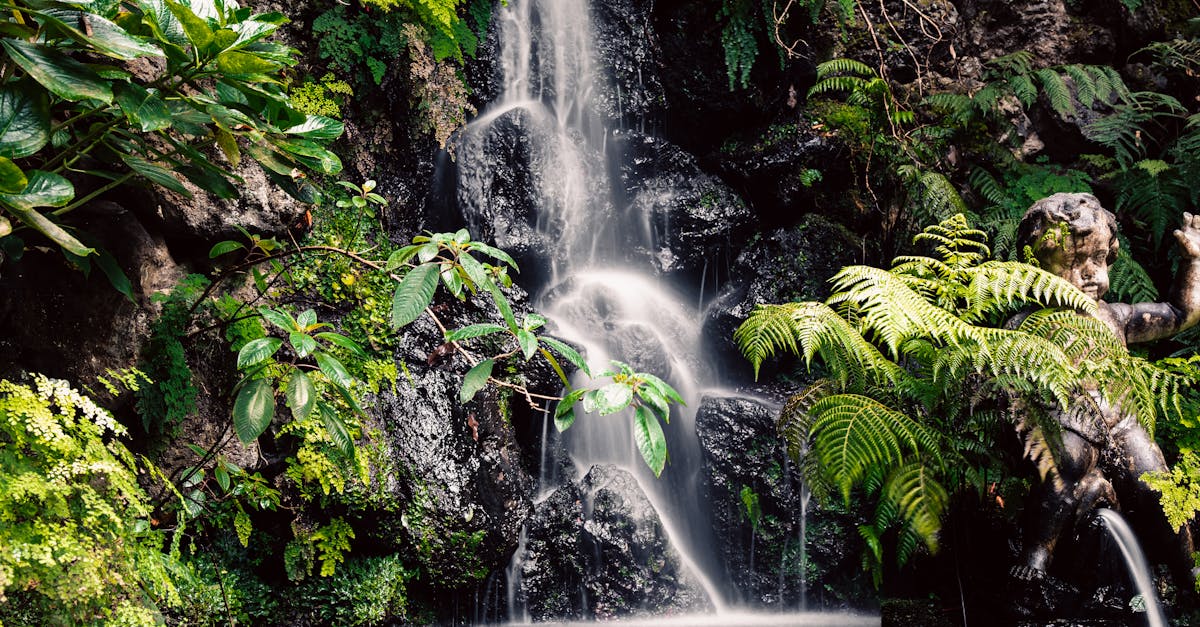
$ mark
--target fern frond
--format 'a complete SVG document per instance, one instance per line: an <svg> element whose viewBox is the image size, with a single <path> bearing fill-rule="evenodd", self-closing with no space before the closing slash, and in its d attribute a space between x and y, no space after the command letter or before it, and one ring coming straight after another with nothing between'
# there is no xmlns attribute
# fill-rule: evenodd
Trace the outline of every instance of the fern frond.
<svg viewBox="0 0 1200 627"><path fill-rule="evenodd" d="M877 75L876 70L870 66L854 59L845 57L840 57L818 64L817 69L817 80L821 81L836 75L848 75L862 77L872 77Z"/></svg>
<svg viewBox="0 0 1200 627"><path fill-rule="evenodd" d="M814 404L810 411L813 417L811 432L812 449L809 453L817 456L823 470L833 483L841 488L844 499L848 502L851 490L870 468L890 468L902 462L907 454L916 454L922 451L937 452L937 434L913 420L905 414L886 406L872 398L854 394L836 394L822 398Z"/></svg>
<svg viewBox="0 0 1200 627"><path fill-rule="evenodd" d="M1147 159L1139 161L1115 177L1114 184L1119 190L1116 207L1118 213L1131 213L1149 224L1155 247L1161 247L1163 235L1170 231L1178 217L1187 207L1184 200L1190 195L1174 168L1160 160Z"/></svg>
<svg viewBox="0 0 1200 627"><path fill-rule="evenodd" d="M862 78L854 76L835 75L820 80L810 88L807 95L810 99L831 92L845 92L854 93L858 91L866 85L866 81Z"/></svg>
<svg viewBox="0 0 1200 627"><path fill-rule="evenodd" d="M1026 109L1030 108L1036 102L1037 96L1037 90L1031 77L1025 74L1017 74L1019 75L1010 76L1007 82L1008 87L1014 95Z"/></svg>
<svg viewBox="0 0 1200 627"><path fill-rule="evenodd" d="M918 211L914 213L914 217L923 222L933 219L941 221L957 214L965 214L968 210L966 205L958 191L945 175L931 171L921 172L915 186L918 192L916 196Z"/></svg>
<svg viewBox="0 0 1200 627"><path fill-rule="evenodd" d="M995 74L1001 75L1024 74L1030 73L1034 59L1033 54L1027 51L1022 50L995 58L987 62L990 70Z"/></svg>
<svg viewBox="0 0 1200 627"><path fill-rule="evenodd" d="M1109 294L1116 300L1124 302L1156 302L1158 298L1158 291L1151 278L1141 264L1134 260L1128 251L1128 243L1124 242L1118 250L1117 258L1110 271L1111 288Z"/></svg>
<svg viewBox="0 0 1200 627"><path fill-rule="evenodd" d="M967 290L968 308L960 315L964 321L975 323L995 315L1013 311L1034 302L1046 307L1067 307L1091 314L1096 313L1096 305L1094 301L1069 282L1049 272L1025 263L1008 261L988 261L978 266L963 270L971 278Z"/></svg>
<svg viewBox="0 0 1200 627"><path fill-rule="evenodd" d="M974 167L968 177L968 181L972 188L977 192L986 200L995 205L1001 205L1009 202L1011 197L994 176L983 168Z"/></svg>
<svg viewBox="0 0 1200 627"><path fill-rule="evenodd" d="M889 477L883 492L884 500L895 503L900 516L925 543L932 554L938 551L938 534L941 528L941 518L945 511L950 498L946 490L937 480L934 472L923 463L913 462L895 469Z"/></svg>
<svg viewBox="0 0 1200 627"><path fill-rule="evenodd" d="M1053 110L1062 116L1077 116L1077 111L1069 89L1061 75L1054 70L1046 68L1035 71L1035 75L1041 84L1043 92L1047 97Z"/></svg>
<svg viewBox="0 0 1200 627"><path fill-rule="evenodd" d="M1075 90L1076 97L1084 107L1091 109L1097 100L1096 82L1092 75L1082 66L1074 64L1068 64L1058 68L1070 78Z"/></svg>

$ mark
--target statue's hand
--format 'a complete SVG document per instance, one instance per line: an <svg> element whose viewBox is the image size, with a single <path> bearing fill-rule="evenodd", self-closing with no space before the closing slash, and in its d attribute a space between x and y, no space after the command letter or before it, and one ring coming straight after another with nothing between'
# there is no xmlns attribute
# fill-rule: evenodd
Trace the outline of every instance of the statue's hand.
<svg viewBox="0 0 1200 627"><path fill-rule="evenodd" d="M1200 215L1194 215L1184 212L1182 227L1174 231L1175 236L1179 242L1184 256L1194 259L1200 259Z"/></svg>

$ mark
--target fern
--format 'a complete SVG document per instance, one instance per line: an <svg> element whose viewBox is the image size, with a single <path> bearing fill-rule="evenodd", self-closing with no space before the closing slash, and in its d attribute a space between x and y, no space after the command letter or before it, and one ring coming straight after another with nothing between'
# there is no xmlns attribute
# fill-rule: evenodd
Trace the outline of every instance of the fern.
<svg viewBox="0 0 1200 627"><path fill-rule="evenodd" d="M1034 72L1042 86L1043 90L1049 101L1053 110L1063 116L1076 116L1077 112L1070 90L1060 74L1052 69L1042 69Z"/></svg>

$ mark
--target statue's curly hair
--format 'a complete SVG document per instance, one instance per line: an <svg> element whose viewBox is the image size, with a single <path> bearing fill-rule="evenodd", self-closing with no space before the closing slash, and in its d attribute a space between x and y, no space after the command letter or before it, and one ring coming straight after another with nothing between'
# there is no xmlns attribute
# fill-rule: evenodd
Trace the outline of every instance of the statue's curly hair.
<svg viewBox="0 0 1200 627"><path fill-rule="evenodd" d="M1017 242L1021 248L1028 246L1039 260L1043 260L1043 253L1056 247L1055 240L1046 236L1057 226L1065 227L1068 233L1075 237L1082 237L1092 232L1101 220L1108 227L1110 235L1108 261L1109 265L1115 261L1119 247L1116 218L1112 212L1104 208L1094 195L1087 193L1057 193L1037 201L1026 211L1018 227Z"/></svg>

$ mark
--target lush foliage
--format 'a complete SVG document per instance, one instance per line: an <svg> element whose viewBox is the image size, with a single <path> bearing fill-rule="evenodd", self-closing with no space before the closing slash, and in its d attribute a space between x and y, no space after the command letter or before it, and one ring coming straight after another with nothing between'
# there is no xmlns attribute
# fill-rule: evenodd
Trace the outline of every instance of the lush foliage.
<svg viewBox="0 0 1200 627"><path fill-rule="evenodd" d="M61 381L34 375L31 386L0 379L0 486L0 546L0 606L8 594L24 595L24 602L40 608L41 616L69 624L91 623L153 625L158 601L178 601L168 573L162 535L152 528L150 503L138 483L138 469L132 454L116 439L125 435L125 430L108 412Z"/></svg>
<svg viewBox="0 0 1200 627"><path fill-rule="evenodd" d="M0 142L0 228L6 252L19 251L24 230L38 232L58 245L84 269L97 251L83 241L89 238L60 223L64 215L122 184L147 181L189 198L198 189L223 198L237 197L240 178L229 170L239 165L243 152L263 165L271 179L297 197L311 199L313 192L301 173L307 169L334 175L342 168L339 159L322 146L342 133L342 124L330 118L303 114L291 107L280 83L283 71L295 63L295 50L267 40L286 18L278 13L255 14L230 0L159 1L49 5L20 0L7 15L1 44L7 69L0 91L0 116L4 121ZM95 260L117 287L128 293L128 282L110 256L100 253ZM73 180L87 180L88 193L77 198ZM220 154L225 163L214 162L213 151Z"/></svg>
<svg viewBox="0 0 1200 627"><path fill-rule="evenodd" d="M779 350L794 353L809 363L818 358L828 374L788 404L781 427L793 456L809 450L802 462L815 494L837 490L848 503L855 489L874 501L874 515L860 530L870 549L868 565L882 560L884 535L889 528L898 528L896 555L904 563L921 542L934 551L950 494L966 487L983 493L992 476L1010 473L992 449L996 432L1007 422L999 399L1021 408L1012 415L1027 441L1027 453L1048 481L1056 477L1054 448L1059 426L1050 411L1093 401L1083 390L1096 387L1107 402L1135 415L1152 432L1156 415L1177 414L1180 378L1130 354L1103 323L1087 315L1096 305L1065 280L1025 263L990 260L983 232L971 229L960 215L925 230L915 240L932 246L935 256L898 256L889 271L867 266L847 266L832 279L835 292L827 301L759 306L734 335L742 351L756 367ZM1005 319L1030 305L1041 307L1007 329Z"/></svg>

